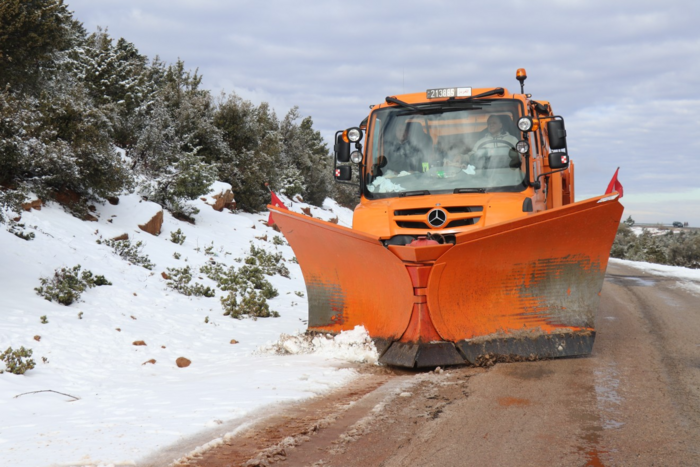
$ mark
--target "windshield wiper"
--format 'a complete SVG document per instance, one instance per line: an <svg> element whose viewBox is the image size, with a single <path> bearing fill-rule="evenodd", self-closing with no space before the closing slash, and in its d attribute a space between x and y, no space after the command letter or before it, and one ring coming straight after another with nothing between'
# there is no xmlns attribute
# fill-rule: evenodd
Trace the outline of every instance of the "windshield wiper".
<svg viewBox="0 0 700 467"><path fill-rule="evenodd" d="M385 98L385 101L389 103L393 103L401 106L407 108L414 110L419 110L414 106L398 99L390 96Z"/></svg>
<svg viewBox="0 0 700 467"><path fill-rule="evenodd" d="M399 197L415 196L430 195L430 192L427 190L417 190L413 191L399 192Z"/></svg>
<svg viewBox="0 0 700 467"><path fill-rule="evenodd" d="M495 88L495 89L488 91L484 92L480 94L468 97L464 99L461 99L461 101L469 101L475 99L486 97L494 95L503 95L504 93L504 88Z"/></svg>
<svg viewBox="0 0 700 467"><path fill-rule="evenodd" d="M453 192L454 194L467 193L485 193L487 189L483 188L456 188Z"/></svg>

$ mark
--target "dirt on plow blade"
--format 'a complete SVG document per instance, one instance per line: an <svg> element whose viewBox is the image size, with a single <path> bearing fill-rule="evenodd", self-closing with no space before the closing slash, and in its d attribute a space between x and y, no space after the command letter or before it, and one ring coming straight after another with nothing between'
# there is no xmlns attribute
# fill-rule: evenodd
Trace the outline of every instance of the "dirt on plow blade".
<svg viewBox="0 0 700 467"><path fill-rule="evenodd" d="M456 234L455 244L419 246L384 245L379 237L269 206L274 220L293 248L305 278L309 300L309 330L339 333L363 324L377 345L382 363L406 367L430 367L470 363L475 364L495 359L537 359L590 354L595 336L594 323L610 250L623 209L616 197L607 195L476 230Z"/></svg>

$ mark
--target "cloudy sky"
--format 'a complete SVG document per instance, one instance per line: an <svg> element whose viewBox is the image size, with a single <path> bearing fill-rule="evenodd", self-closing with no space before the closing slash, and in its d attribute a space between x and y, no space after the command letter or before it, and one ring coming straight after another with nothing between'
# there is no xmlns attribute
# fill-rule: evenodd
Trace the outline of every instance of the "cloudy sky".
<svg viewBox="0 0 700 467"><path fill-rule="evenodd" d="M566 119L569 149L576 168L576 198L583 199L603 192L618 165L625 192L623 204L637 222L685 221L700 227L700 6L698 0L659 0L438 1L360 1L346 2L308 0L303 2L222 0L64 0L89 32L106 27L112 37L129 39L144 55L171 63L181 58L189 69L199 69L205 87L214 93L233 92L256 103L269 102L281 117L296 104L330 142L334 131L358 124L368 113L370 104L382 102L386 96L438 87L458 86L519 88L514 73L520 66L527 69L526 93L551 102L555 111Z"/></svg>

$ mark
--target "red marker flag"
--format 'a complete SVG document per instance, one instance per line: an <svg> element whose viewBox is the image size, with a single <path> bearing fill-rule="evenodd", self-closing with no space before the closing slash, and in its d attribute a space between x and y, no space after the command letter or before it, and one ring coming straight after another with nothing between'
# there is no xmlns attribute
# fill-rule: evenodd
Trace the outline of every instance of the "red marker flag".
<svg viewBox="0 0 700 467"><path fill-rule="evenodd" d="M619 193L619 197L622 198L623 196L623 185L619 182L618 177L619 167L618 167L607 188L605 194L611 193L615 191Z"/></svg>
<svg viewBox="0 0 700 467"><path fill-rule="evenodd" d="M284 209L288 209L275 193L270 190L271 194L271 200L270 204L276 207ZM271 212L268 221L268 225L273 225L274 223Z"/></svg>

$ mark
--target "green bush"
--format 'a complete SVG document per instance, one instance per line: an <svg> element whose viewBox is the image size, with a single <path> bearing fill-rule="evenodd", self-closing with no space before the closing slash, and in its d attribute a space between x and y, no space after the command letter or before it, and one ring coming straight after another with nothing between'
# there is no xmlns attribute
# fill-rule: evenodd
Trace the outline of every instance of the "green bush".
<svg viewBox="0 0 700 467"><path fill-rule="evenodd" d="M92 272L88 270L81 272L81 266L77 265L72 268L62 268L55 270L53 278L40 278L41 287L35 288L36 293L51 302L55 301L66 306L67 306L79 300L82 293L89 288L105 285L113 285L105 277L100 275L94 277Z"/></svg>
<svg viewBox="0 0 700 467"><path fill-rule="evenodd" d="M0 359L5 363L6 369L9 372L17 375L21 375L35 367L35 362L31 358L33 351L30 349L25 349L24 347L20 347L20 349L14 350L10 346L6 351L0 354Z"/></svg>
<svg viewBox="0 0 700 467"><path fill-rule="evenodd" d="M182 294L188 296L194 296L215 297L215 290L210 287L197 283L193 285L189 285L192 279L192 272L190 267L187 266L183 268L167 268L167 273L170 278L167 282L166 285L172 289L177 291Z"/></svg>
<svg viewBox="0 0 700 467"><path fill-rule="evenodd" d="M682 231L678 233L669 230L665 234L653 235L648 229L643 229L639 235L635 235L630 226L635 224L631 217L619 225L617 234L611 249L610 256L615 258L686 267L696 269L700 268L700 232L692 232Z"/></svg>
<svg viewBox="0 0 700 467"><path fill-rule="evenodd" d="M246 264L259 266L262 270L264 274L271 276L277 274L279 274L284 277L289 278L289 271L286 266L282 263L284 260L281 253L268 253L264 248L257 248L251 242L250 249L250 255L245 260Z"/></svg>
<svg viewBox="0 0 700 467"><path fill-rule="evenodd" d="M24 224L20 224L12 221L8 227L7 231L20 238L27 241L32 241L35 237L35 233L31 232L25 232L26 229Z"/></svg>
<svg viewBox="0 0 700 467"><path fill-rule="evenodd" d="M237 297L235 292L231 292L226 296L221 298L220 300L224 309L224 316L230 316L233 318L240 319L246 316L254 318L280 317L278 312L270 310L266 298L260 293L254 290L250 290L244 294L240 304L238 302Z"/></svg>
<svg viewBox="0 0 700 467"><path fill-rule="evenodd" d="M148 255L142 254L143 242L139 241L132 245L129 239L124 240L97 240L97 244L104 244L112 248L116 254L125 260L133 264L139 265L151 271L156 265L150 261Z"/></svg>
<svg viewBox="0 0 700 467"><path fill-rule="evenodd" d="M181 229L178 228L176 231L171 232L171 236L170 241L177 244L182 245L183 245L185 240L186 240L186 236L182 233Z"/></svg>

